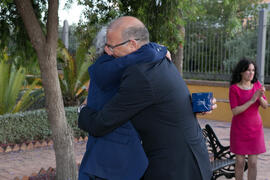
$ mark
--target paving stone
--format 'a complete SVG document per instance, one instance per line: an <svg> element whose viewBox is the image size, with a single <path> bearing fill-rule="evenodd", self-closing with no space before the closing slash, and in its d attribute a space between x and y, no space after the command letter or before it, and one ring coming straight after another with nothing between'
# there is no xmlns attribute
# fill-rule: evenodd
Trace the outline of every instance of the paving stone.
<svg viewBox="0 0 270 180"><path fill-rule="evenodd" d="M48 143L48 147L49 146L53 145L53 141L51 139Z"/></svg>
<svg viewBox="0 0 270 180"><path fill-rule="evenodd" d="M31 150L35 148L34 147L33 143L29 143L27 146L27 150Z"/></svg>
<svg viewBox="0 0 270 180"><path fill-rule="evenodd" d="M41 144L41 147L45 147L48 146L48 143L45 141L44 140Z"/></svg>
<svg viewBox="0 0 270 180"><path fill-rule="evenodd" d="M23 152L24 151L27 149L27 145L24 143L23 142L20 148Z"/></svg>
<svg viewBox="0 0 270 180"><path fill-rule="evenodd" d="M9 146L7 146L5 150L5 152L11 152L12 150L13 149Z"/></svg>
<svg viewBox="0 0 270 180"><path fill-rule="evenodd" d="M39 141L37 141L34 146L36 148L42 147L42 146Z"/></svg>
<svg viewBox="0 0 270 180"><path fill-rule="evenodd" d="M16 143L12 150L13 151L19 151L20 149L19 145L17 144Z"/></svg>

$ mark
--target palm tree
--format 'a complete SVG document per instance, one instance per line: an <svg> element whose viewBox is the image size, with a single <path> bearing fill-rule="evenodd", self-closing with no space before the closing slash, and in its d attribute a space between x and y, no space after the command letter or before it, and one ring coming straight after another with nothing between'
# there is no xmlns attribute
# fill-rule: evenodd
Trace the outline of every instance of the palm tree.
<svg viewBox="0 0 270 180"><path fill-rule="evenodd" d="M36 90L36 86L39 80L35 80L31 85L27 86L27 82L25 77L26 69L21 67L17 70L14 65L10 63L6 50L3 50L0 54L0 115L8 113L14 113L20 111L24 111L29 107L37 100L45 94L41 93L37 96L33 96L33 94Z"/></svg>
<svg viewBox="0 0 270 180"><path fill-rule="evenodd" d="M59 42L58 45L58 62L60 61L59 65L63 65L62 70L62 74L61 72L59 76L60 84L65 106L70 106L79 105L81 98L83 98L86 94L86 86L88 85L89 77L88 72L88 68L92 63L93 57L92 55L88 53L88 49L83 45L81 44L77 49L75 57L72 56L64 46L63 43Z"/></svg>

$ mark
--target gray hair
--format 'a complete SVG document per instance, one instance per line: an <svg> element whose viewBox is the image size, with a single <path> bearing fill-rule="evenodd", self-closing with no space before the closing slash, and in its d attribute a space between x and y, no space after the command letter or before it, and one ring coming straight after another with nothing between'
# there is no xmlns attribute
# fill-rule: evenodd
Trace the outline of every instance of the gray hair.
<svg viewBox="0 0 270 180"><path fill-rule="evenodd" d="M145 43L149 43L149 33L146 27L144 26L133 26L128 28L124 30L123 30L122 34L122 38L125 40L132 39L138 39L142 42Z"/></svg>
<svg viewBox="0 0 270 180"><path fill-rule="evenodd" d="M106 44L107 40L106 36L107 32L107 26L103 26L97 34L94 41L95 46L96 50L96 54L97 56L101 56L104 52L104 48Z"/></svg>

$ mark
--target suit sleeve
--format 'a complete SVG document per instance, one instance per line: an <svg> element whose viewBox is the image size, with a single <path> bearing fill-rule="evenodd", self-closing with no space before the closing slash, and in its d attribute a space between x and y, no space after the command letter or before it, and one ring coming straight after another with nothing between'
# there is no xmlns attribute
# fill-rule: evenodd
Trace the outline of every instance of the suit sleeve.
<svg viewBox="0 0 270 180"><path fill-rule="evenodd" d="M84 107L81 111L79 117L78 124L80 128L88 132L94 136L102 136L110 132L114 129L120 126L130 120L137 115L141 111L149 106L153 103L153 94L152 89L150 83L144 75L138 68L137 66L133 66L128 68L123 75L122 81L118 92L100 111L96 111L88 107Z"/></svg>

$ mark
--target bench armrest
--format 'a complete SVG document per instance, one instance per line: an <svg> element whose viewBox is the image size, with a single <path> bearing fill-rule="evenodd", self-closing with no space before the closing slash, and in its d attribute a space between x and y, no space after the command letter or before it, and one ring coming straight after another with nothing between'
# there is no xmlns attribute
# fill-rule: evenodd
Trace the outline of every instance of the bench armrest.
<svg viewBox="0 0 270 180"><path fill-rule="evenodd" d="M203 134L207 142L206 143L208 147L208 151L212 153L214 157L214 159L232 159L236 156L230 152L230 146L223 146L220 142L215 133L211 127L210 125L206 124L205 128L203 130Z"/></svg>

